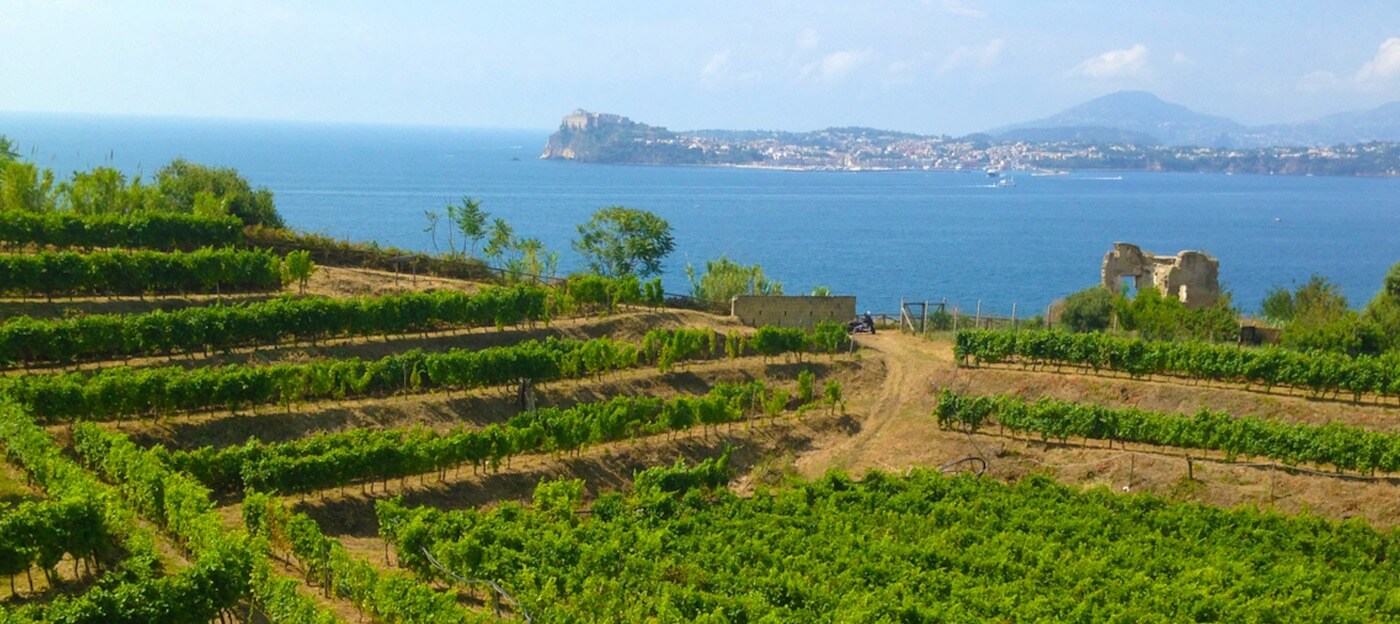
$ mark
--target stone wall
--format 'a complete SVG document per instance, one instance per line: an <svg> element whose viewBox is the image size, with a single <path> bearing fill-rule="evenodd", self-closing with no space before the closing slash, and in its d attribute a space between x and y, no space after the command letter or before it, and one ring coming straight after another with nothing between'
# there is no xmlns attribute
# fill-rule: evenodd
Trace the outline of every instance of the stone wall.
<svg viewBox="0 0 1400 624"><path fill-rule="evenodd" d="M1156 288L1163 296L1177 299L1189 307L1194 308L1210 306L1218 300L1221 294L1218 279L1219 262L1214 258L1200 251L1183 251L1173 256L1162 256L1142 251L1139 247L1128 243L1116 242L1113 249L1104 256L1101 273L1104 286L1117 294L1124 278L1133 278L1135 289L1141 291L1147 288Z"/></svg>
<svg viewBox="0 0 1400 624"><path fill-rule="evenodd" d="M774 325L772 326L811 328L821 321L828 320L846 323L856 316L856 301L854 296L745 296L735 297L732 302L732 313L741 323L750 326Z"/></svg>

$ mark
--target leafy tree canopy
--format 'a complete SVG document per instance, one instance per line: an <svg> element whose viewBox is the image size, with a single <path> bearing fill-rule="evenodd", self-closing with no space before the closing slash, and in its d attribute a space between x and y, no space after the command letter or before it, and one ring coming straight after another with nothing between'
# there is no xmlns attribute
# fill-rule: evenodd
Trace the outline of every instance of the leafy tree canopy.
<svg viewBox="0 0 1400 624"><path fill-rule="evenodd" d="M674 237L669 223L651 212L626 208L621 206L613 206L597 211L587 223L578 226L579 239L574 242L574 248L582 255L592 271L611 277L633 274L643 278L660 274L662 260L674 249Z"/></svg>

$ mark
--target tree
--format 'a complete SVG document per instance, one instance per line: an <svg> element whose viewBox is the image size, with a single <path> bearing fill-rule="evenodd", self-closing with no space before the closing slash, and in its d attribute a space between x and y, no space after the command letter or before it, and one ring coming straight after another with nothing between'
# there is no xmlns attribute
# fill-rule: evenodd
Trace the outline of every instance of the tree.
<svg viewBox="0 0 1400 624"><path fill-rule="evenodd" d="M728 302L735 296L748 294L757 295L782 295L782 285L765 277L759 265L746 266L733 262L723 255L717 260L706 262L705 272L697 277L693 266L687 264L686 273L692 285L692 293L695 298L713 302Z"/></svg>
<svg viewBox="0 0 1400 624"><path fill-rule="evenodd" d="M265 188L253 189L247 180L241 177L236 169L213 167L192 163L183 159L176 159L157 172L156 182L162 194L172 202L175 209L184 212L192 211L197 193L208 192L226 201L229 213L242 219L246 225L258 225L280 229L285 226L274 205L272 192Z"/></svg>
<svg viewBox="0 0 1400 624"><path fill-rule="evenodd" d="M1270 288L1267 292L1261 306L1261 310L1265 319L1277 325L1284 325L1294 318L1294 304L1292 292L1285 288L1277 285Z"/></svg>
<svg viewBox="0 0 1400 624"><path fill-rule="evenodd" d="M574 249L582 255L592 271L610 277L633 275L643 278L661 274L661 262L674 248L672 229L668 222L651 212L626 208L621 206L612 206L595 212L588 222L578 226L579 239L574 242Z"/></svg>
<svg viewBox="0 0 1400 624"><path fill-rule="evenodd" d="M0 163L0 210L14 210L32 212L47 212L55 209L56 199L54 176L51 170L40 168L30 163L11 161Z"/></svg>
<svg viewBox="0 0 1400 624"><path fill-rule="evenodd" d="M1071 294L1065 299L1059 322L1077 332L1100 331L1108 328L1111 321L1114 297L1113 293L1107 288L1100 285Z"/></svg>
<svg viewBox="0 0 1400 624"><path fill-rule="evenodd" d="M1392 297L1400 299L1400 262L1396 262L1389 270L1383 281L1383 292Z"/></svg>
<svg viewBox="0 0 1400 624"><path fill-rule="evenodd" d="M19 154L12 140L3 135L0 135L0 163L15 161L19 159Z"/></svg>
<svg viewBox="0 0 1400 624"><path fill-rule="evenodd" d="M484 256L498 261L504 258L513 250L515 241L513 228L504 220L498 217L492 220L489 230L487 244L483 250Z"/></svg>
<svg viewBox="0 0 1400 624"><path fill-rule="evenodd" d="M436 237L437 229L441 214L425 209L424 213L429 225L423 231L430 234L430 239L434 249L434 253L439 253Z"/></svg>
<svg viewBox="0 0 1400 624"><path fill-rule="evenodd" d="M486 224L490 214L481 209L481 200L463 196L460 206L451 204L447 205L447 214L463 237L464 242L468 240L472 241L471 256L474 257L477 246L486 235Z"/></svg>
<svg viewBox="0 0 1400 624"><path fill-rule="evenodd" d="M826 286L819 285L814 287L811 293L811 296L816 297L830 297L831 293L830 288Z"/></svg>
<svg viewBox="0 0 1400 624"><path fill-rule="evenodd" d="M310 252L306 250L297 250L288 253L284 261L284 270L287 280L298 282L300 291L303 295L308 281L317 268L311 259Z"/></svg>

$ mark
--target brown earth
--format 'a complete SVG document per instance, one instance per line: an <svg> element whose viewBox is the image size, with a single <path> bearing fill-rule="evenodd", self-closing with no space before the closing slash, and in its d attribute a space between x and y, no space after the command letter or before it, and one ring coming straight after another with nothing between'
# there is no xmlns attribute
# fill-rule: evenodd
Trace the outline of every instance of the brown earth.
<svg viewBox="0 0 1400 624"><path fill-rule="evenodd" d="M209 305L216 302L239 303L262 301L286 294L340 297L389 294L414 290L449 289L472 293L485 285L480 282L424 276L414 277L379 270L320 266L310 279L304 294L297 284L290 284L275 292L210 295L197 294L136 297L132 296L104 297L100 296L60 297L51 301L45 298L0 298L0 321L16 316L29 316L37 318L60 318L82 314L136 314L160 310L170 311L187 307Z"/></svg>

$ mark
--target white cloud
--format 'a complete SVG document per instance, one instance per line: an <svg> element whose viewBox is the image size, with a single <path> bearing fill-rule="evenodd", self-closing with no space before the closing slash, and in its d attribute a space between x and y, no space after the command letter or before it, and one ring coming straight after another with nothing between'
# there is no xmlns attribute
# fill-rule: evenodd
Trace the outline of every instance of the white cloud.
<svg viewBox="0 0 1400 624"><path fill-rule="evenodd" d="M1174 52L1174 54L1172 59L1173 63L1180 65L1193 65L1194 62L1188 55L1181 51Z"/></svg>
<svg viewBox="0 0 1400 624"><path fill-rule="evenodd" d="M1391 37L1384 41L1380 46L1375 56L1358 70L1354 78L1358 84L1363 85L1385 82L1400 74L1400 37Z"/></svg>
<svg viewBox="0 0 1400 624"><path fill-rule="evenodd" d="M1341 76L1329 71L1313 71L1303 76L1299 82L1298 88L1305 91L1317 91L1339 89L1372 90L1383 88L1400 76L1400 37L1391 37L1382 42L1375 55L1352 74L1348 76Z"/></svg>
<svg viewBox="0 0 1400 624"><path fill-rule="evenodd" d="M962 66L974 65L981 67L986 67L995 63L1000 57L1004 44L1004 39L997 38L981 46L960 46L952 51L937 68L938 73L945 73Z"/></svg>
<svg viewBox="0 0 1400 624"><path fill-rule="evenodd" d="M802 67L801 76L829 84L833 84L843 80L856 70L874 60L876 54L871 50L850 50L833 52L826 55L819 60Z"/></svg>
<svg viewBox="0 0 1400 624"><path fill-rule="evenodd" d="M761 72L752 68L745 70L741 58L739 64L734 62L731 50L726 49L712 55L701 70L701 78L704 83L711 86L716 86L727 83L751 83L761 78Z"/></svg>
<svg viewBox="0 0 1400 624"><path fill-rule="evenodd" d="M709 77L713 77L721 75L726 69L729 63L730 53L729 49L714 54L702 69L702 75Z"/></svg>
<svg viewBox="0 0 1400 624"><path fill-rule="evenodd" d="M962 17L977 19L986 18L986 12L980 9L966 5L962 0L942 0L941 5L943 11L950 14Z"/></svg>
<svg viewBox="0 0 1400 624"><path fill-rule="evenodd" d="M814 48L820 43L821 39L820 34L813 29L809 28L800 33L797 44L799 49L804 50L809 50Z"/></svg>
<svg viewBox="0 0 1400 624"><path fill-rule="evenodd" d="M1117 50L1111 50L1085 60L1070 72L1096 79L1105 79L1128 78L1141 75L1146 71L1149 50L1144 44L1137 44L1130 48Z"/></svg>

